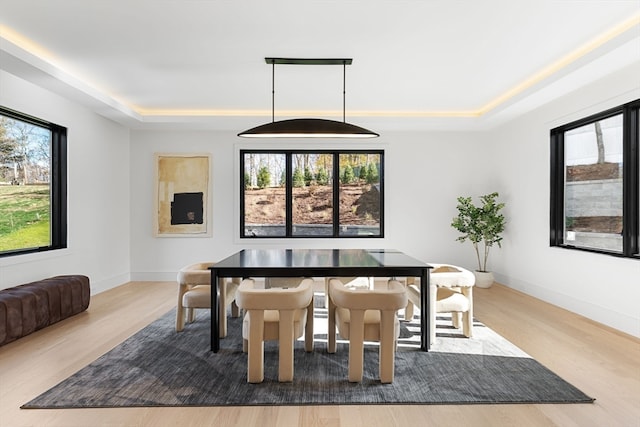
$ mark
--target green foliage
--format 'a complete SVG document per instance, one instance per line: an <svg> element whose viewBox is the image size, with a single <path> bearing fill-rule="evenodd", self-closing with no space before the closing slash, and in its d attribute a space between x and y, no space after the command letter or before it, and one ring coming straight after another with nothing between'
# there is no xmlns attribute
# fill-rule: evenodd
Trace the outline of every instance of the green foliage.
<svg viewBox="0 0 640 427"><path fill-rule="evenodd" d="M292 178L293 180L293 187L304 187L305 185L305 181L304 176L300 169L295 167Z"/></svg>
<svg viewBox="0 0 640 427"><path fill-rule="evenodd" d="M575 217L566 217L565 220L565 228L568 230L573 230L575 223Z"/></svg>
<svg viewBox="0 0 640 427"><path fill-rule="evenodd" d="M367 168L366 166L362 166L358 168L358 179L366 182Z"/></svg>
<svg viewBox="0 0 640 427"><path fill-rule="evenodd" d="M259 170L257 176L257 186L262 189L267 187L270 186L271 180L271 175L268 168L266 166L262 166Z"/></svg>
<svg viewBox="0 0 640 427"><path fill-rule="evenodd" d="M318 185L327 185L329 181L329 177L326 169L324 168L319 168L317 173L316 176L316 181Z"/></svg>
<svg viewBox="0 0 640 427"><path fill-rule="evenodd" d="M368 163L366 168L365 179L368 184L371 184L379 182L379 176L378 169L376 165L372 163Z"/></svg>
<svg viewBox="0 0 640 427"><path fill-rule="evenodd" d="M304 172L304 181L306 186L307 186L311 185L314 179L313 175L309 167L305 167Z"/></svg>
<svg viewBox="0 0 640 427"><path fill-rule="evenodd" d="M343 172L341 178L341 182L344 184L349 184L353 182L354 182L355 178L355 173L354 175L353 168L348 164L343 168Z"/></svg>
<svg viewBox="0 0 640 427"><path fill-rule="evenodd" d="M455 240L462 242L469 240L472 244L476 252L478 263L478 270L483 272L487 271L486 266L490 248L496 243L500 248L502 239L501 233L504 231L506 221L504 216L499 211L505 207L504 203L497 203L498 192L494 192L480 197L482 204L481 206L475 206L471 197L457 197L458 205L457 204L458 215L452 219L451 226L463 234ZM484 254L481 260L478 244L482 242L484 245Z"/></svg>
<svg viewBox="0 0 640 427"><path fill-rule="evenodd" d="M286 184L286 172L284 171L283 170L280 176L279 182L279 186L281 187L284 187Z"/></svg>

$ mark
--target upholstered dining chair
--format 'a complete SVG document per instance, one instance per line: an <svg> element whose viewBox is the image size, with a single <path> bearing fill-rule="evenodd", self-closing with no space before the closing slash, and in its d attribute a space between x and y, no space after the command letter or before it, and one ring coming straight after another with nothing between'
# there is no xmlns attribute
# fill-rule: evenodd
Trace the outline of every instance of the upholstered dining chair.
<svg viewBox="0 0 640 427"><path fill-rule="evenodd" d="M362 277L325 277L324 281L325 289L325 296L324 307L329 309L329 281L333 278L340 280L344 285L349 287L356 288L360 288L369 289L373 287L375 282L373 277L360 276Z"/></svg>
<svg viewBox="0 0 640 427"><path fill-rule="evenodd" d="M392 383L394 378L395 351L400 328L396 312L407 305L407 297L405 286L397 280L388 280L384 285L371 288L345 286L341 280L332 277L329 282L329 306L328 353L336 353L336 326L342 338L349 340L349 355L348 378L350 382L361 382L363 377L364 349L364 341L379 341L379 374L381 383Z"/></svg>
<svg viewBox="0 0 640 427"><path fill-rule="evenodd" d="M452 265L430 263L433 267L430 274L430 285L429 296L432 309L429 324L430 344L436 343L436 313L451 313L453 326L458 330L461 326L464 337L473 337L473 287L475 283L475 277L472 272L461 267ZM405 310L405 320L412 320L414 307L421 308L421 284L409 279L407 287L409 301Z"/></svg>
<svg viewBox="0 0 640 427"><path fill-rule="evenodd" d="M346 286L350 288L355 288L372 289L376 286L387 284L385 283L392 278L386 277L375 277L361 276L357 277L325 277L325 308L329 308L329 282L331 278L335 278L341 281ZM394 278L392 279L397 280L404 284L407 278Z"/></svg>
<svg viewBox="0 0 640 427"><path fill-rule="evenodd" d="M177 332L183 331L185 324L185 320L190 323L195 320L195 313L196 309L209 309L211 306L211 271L208 269L215 264L210 262L207 263L196 263L184 267L177 273L177 281L179 286L176 317L176 324L175 328ZM235 296L240 280L238 277L230 280L226 280L220 285L219 336L224 338L227 334L227 306L231 304L231 313L233 317L239 317L240 313L235 301Z"/></svg>
<svg viewBox="0 0 640 427"><path fill-rule="evenodd" d="M264 341L277 340L279 347L279 371L278 378L280 382L288 382L293 380L294 372L294 340L305 334L305 351L309 352L313 351L313 279L309 278L283 278L280 283L277 278L271 278L263 282L258 282L254 279L248 277L240 283L236 297L236 302L245 312L243 323L243 350L248 353L247 372L247 379L249 383L261 383L264 379Z"/></svg>

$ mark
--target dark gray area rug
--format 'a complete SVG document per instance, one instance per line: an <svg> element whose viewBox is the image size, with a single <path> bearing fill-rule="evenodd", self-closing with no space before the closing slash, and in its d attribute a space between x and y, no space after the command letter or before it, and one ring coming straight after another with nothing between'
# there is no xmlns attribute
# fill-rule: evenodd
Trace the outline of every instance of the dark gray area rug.
<svg viewBox="0 0 640 427"><path fill-rule="evenodd" d="M347 382L348 356L348 343L339 341L337 354L326 353L326 310L317 309L314 329L315 349L312 353L305 353L302 340L296 343L294 382L281 384L277 380L278 355L276 343L265 343L265 381L260 384L247 384L246 379L246 354L242 353L241 319L229 318L229 336L221 340L221 351L216 354L209 351L209 335L210 321L208 310L199 310L196 322L187 326L182 333L174 332L175 312L171 311L69 378L25 404L22 408L149 407L174 406L374 404L485 404L508 403L589 403L594 400L540 364L481 323L475 321L473 338L467 339L450 326L450 318L438 317L438 341L429 353L417 351L419 322L404 323L396 357L395 378L393 384L381 384L378 379L378 347L373 344L366 346L364 379L362 383Z"/></svg>

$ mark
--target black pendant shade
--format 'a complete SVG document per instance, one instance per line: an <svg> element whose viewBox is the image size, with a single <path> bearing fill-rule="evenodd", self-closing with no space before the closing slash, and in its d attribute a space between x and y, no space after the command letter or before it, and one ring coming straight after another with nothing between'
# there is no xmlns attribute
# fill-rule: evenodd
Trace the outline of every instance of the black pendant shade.
<svg viewBox="0 0 640 427"><path fill-rule="evenodd" d="M272 66L272 122L255 127L237 134L241 137L266 138L369 138L378 137L379 134L364 128L345 122L345 99L346 65L352 63L352 58L333 59L275 58L268 58L264 60ZM275 121L275 77L275 64L318 65L343 65L343 121L311 118L304 118Z"/></svg>
<svg viewBox="0 0 640 427"><path fill-rule="evenodd" d="M271 138L279 137L280 138L296 137L307 138L367 138L378 137L379 134L358 126L349 123L325 119L309 118L301 118L299 119L292 119L273 122L258 126L240 133L237 135L242 137Z"/></svg>

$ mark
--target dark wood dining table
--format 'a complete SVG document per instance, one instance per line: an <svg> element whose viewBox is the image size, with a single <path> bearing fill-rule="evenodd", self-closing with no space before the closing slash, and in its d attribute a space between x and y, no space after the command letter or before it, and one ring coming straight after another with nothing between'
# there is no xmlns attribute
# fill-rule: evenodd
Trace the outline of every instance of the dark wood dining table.
<svg viewBox="0 0 640 427"><path fill-rule="evenodd" d="M234 277L359 277L419 277L422 289L429 289L430 265L409 256L398 250L386 249L244 249L214 264L211 268L211 351L219 352L219 310L226 310L226 307L219 307L219 281ZM431 309L428 296L429 292L421 292L421 349L426 352L429 348L429 313Z"/></svg>

